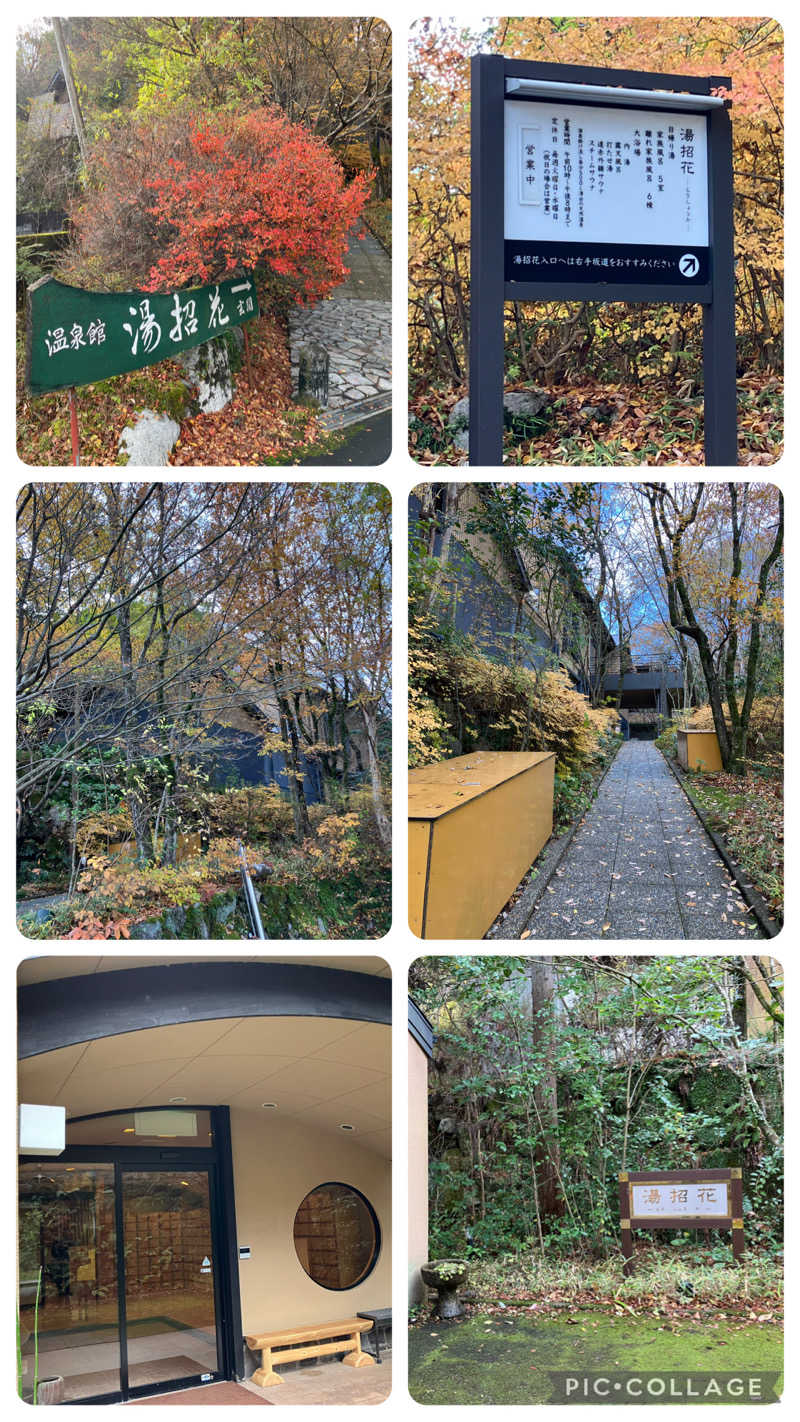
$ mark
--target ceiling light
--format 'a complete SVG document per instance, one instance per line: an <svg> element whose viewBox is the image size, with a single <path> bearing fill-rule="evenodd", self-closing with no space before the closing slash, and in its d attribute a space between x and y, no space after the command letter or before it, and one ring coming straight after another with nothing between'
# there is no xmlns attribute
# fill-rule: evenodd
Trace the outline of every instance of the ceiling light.
<svg viewBox="0 0 800 1422"><path fill-rule="evenodd" d="M135 1133L135 1128L133 1127L129 1127L127 1128L123 1128L123 1132L124 1134L131 1133Z"/></svg>
<svg viewBox="0 0 800 1422"><path fill-rule="evenodd" d="M168 1099L168 1104L181 1104L186 1102L188 1099L184 1096L177 1096Z"/></svg>
<svg viewBox="0 0 800 1422"><path fill-rule="evenodd" d="M261 1102L262 1109L278 1109L278 1103L274 1102Z"/></svg>
<svg viewBox="0 0 800 1422"><path fill-rule="evenodd" d="M355 1129L354 1125L345 1123L341 1123L339 1128L344 1131L354 1131Z"/></svg>

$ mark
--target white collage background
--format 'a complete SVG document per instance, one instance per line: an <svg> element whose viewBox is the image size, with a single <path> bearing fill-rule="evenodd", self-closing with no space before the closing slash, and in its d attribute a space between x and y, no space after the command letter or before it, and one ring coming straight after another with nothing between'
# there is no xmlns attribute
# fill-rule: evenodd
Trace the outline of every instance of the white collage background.
<svg viewBox="0 0 800 1422"><path fill-rule="evenodd" d="M406 1168L407 1106L406 985L408 965L421 953L469 952L470 944L441 942L420 944L407 929L405 801L407 779L405 745L407 685L406 640L407 502L410 489L424 477L407 454L406 379L407 357L407 43L410 27L418 17L438 14L475 25L487 16L485 6L406 6L392 1L374 9L393 31L393 447L390 459L374 471L360 470L356 477L379 479L393 496L394 566L393 767L394 771L393 928L379 943L336 941L332 953L380 953L392 966L395 1033L393 1044L393 1240L393 1393L379 1411L393 1422L414 1413L456 1414L454 1407L420 1409L406 1389ZM786 973L788 996L786 1163L788 1199L796 1200L800 1153L797 1147L800 1087L792 1027L798 971L793 960L800 952L796 887L800 874L796 842L800 825L800 740L792 734L800 709L800 599L797 533L800 471L796 411L800 400L795 255L800 256L797 167L800 126L797 95L799 15L785 0L763 12L752 6L706 3L702 15L769 14L784 25L787 78L787 241L786 451L779 464L753 474L780 484L786 498L786 669L787 891L786 924L774 947ZM14 923L13 623L13 504L17 489L31 476L15 453L12 245L14 238L8 205L5 229L6 272L2 408L3 556L1 560L3 675L7 680L3 704L2 804L0 859L4 883L5 929L0 936L0 1012L2 1016L2 1113L5 1168L2 1172L2 1326L0 1330L0 1416L27 1414L27 1406L16 1397L14 1335L16 1300L14 1260L16 1203L15 978L17 964L31 952ZM791 1204L787 1212L786 1384L781 1406L784 1410L800 1403L800 1305L798 1301L798 1214ZM3 54L6 106L5 191L11 198L13 154L14 28L41 14L41 7L23 3L5 18ZM202 3L149 7L108 3L78 5L75 14L220 14L222 5ZM306 15L374 13L359 5L339 6L321 2L316 4L287 4L271 13ZM641 4L625 8L628 15L698 14L690 5ZM582 471L574 466L568 478L646 478L647 470ZM612 12L608 5L566 4L558 13L602 16ZM300 1407L301 1414L343 1417L350 1409ZM637 1406L603 1407L603 1417L640 1415ZM659 941L646 949L660 955L684 951L682 945ZM235 14L270 14L263 5L236 3ZM192 480L227 477L227 470L191 470ZM566 471L539 467L536 479L562 479ZM34 471L40 478L70 478L70 470ZM496 479L497 471L469 470L470 480ZM237 470L237 477L265 478L268 471ZM535 1415L562 1416L560 1407L539 1407ZM542 944L542 951L569 952L568 944ZM668 1405L657 1415L672 1418L684 1409ZM513 1409L497 1406L491 1413L501 1422ZM525 5L526 14L549 14L547 8ZM642 942L616 950L642 953ZM46 945L49 954L67 951L65 945ZM300 467L281 476L306 479ZM690 951L718 952L712 943ZM119 477L92 470L91 478ZM323 477L335 480L343 476L332 470ZM757 1411L747 1406L735 1415Z"/></svg>

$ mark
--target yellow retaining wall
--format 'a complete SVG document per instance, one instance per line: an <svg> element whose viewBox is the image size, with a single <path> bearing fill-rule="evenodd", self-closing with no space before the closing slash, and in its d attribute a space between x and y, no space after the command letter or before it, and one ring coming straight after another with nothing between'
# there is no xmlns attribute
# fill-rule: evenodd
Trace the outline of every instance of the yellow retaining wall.
<svg viewBox="0 0 800 1422"><path fill-rule="evenodd" d="M413 933L422 938L481 939L552 833L555 753L481 752L409 771L409 920Z"/></svg>
<svg viewBox="0 0 800 1422"><path fill-rule="evenodd" d="M707 772L720 772L723 768L716 731L712 730L678 729L677 734L677 750L679 763L684 770L701 770Z"/></svg>

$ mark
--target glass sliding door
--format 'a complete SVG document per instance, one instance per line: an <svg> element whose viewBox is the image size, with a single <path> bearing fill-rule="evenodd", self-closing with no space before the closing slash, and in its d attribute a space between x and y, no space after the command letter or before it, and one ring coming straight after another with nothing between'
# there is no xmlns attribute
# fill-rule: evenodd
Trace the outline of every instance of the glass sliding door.
<svg viewBox="0 0 800 1422"><path fill-rule="evenodd" d="M121 1168L125 1291L124 1303L128 1382L130 1390L195 1379L207 1381L219 1371L209 1171Z"/></svg>
<svg viewBox="0 0 800 1422"><path fill-rule="evenodd" d="M34 1381L57 1377L60 1402L112 1400L147 1391L209 1381L221 1375L210 1168L162 1168L143 1164L28 1161L21 1163L19 1179L19 1294L24 1392L31 1401Z"/></svg>
<svg viewBox="0 0 800 1422"><path fill-rule="evenodd" d="M117 1393L120 1387L120 1347L114 1175L113 1164L65 1164L52 1160L21 1164L19 1175L19 1305L23 1362L23 1390L31 1396L35 1379L62 1378L61 1400L67 1402ZM35 1358L38 1337L38 1366Z"/></svg>

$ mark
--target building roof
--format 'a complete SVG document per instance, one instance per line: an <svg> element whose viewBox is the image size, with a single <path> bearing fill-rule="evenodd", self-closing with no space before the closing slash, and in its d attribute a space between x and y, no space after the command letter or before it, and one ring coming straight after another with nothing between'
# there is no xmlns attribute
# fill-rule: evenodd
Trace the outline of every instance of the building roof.
<svg viewBox="0 0 800 1422"><path fill-rule="evenodd" d="M409 995L408 1002L408 1031L430 1060L433 1054L434 1039L434 1031L432 1025L423 1012Z"/></svg>

